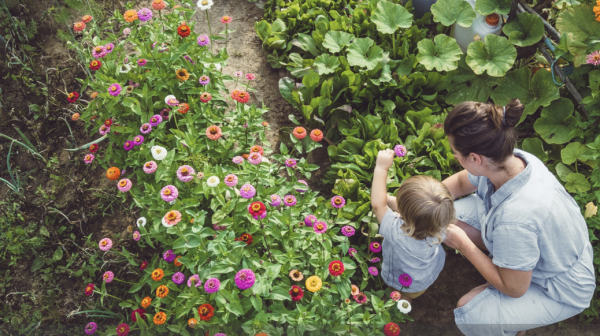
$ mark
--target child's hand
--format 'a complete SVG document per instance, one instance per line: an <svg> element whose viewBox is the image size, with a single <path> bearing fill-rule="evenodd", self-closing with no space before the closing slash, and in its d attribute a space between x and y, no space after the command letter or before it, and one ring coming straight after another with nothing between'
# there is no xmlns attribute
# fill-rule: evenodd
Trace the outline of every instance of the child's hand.
<svg viewBox="0 0 600 336"><path fill-rule="evenodd" d="M393 160L395 156L394 150L390 149L385 149L387 150L383 150L379 151L378 156L376 162L376 167L379 167L385 170L388 170L393 164Z"/></svg>

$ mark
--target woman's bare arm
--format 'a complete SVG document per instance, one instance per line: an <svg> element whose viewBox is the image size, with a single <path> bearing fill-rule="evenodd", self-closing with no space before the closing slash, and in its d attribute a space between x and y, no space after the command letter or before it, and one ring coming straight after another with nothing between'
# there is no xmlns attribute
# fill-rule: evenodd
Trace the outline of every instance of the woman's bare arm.
<svg viewBox="0 0 600 336"><path fill-rule="evenodd" d="M473 193L477 188L477 186L475 186L470 182L468 178L468 174L467 170L463 170L449 177L442 182L449 190L454 199Z"/></svg>

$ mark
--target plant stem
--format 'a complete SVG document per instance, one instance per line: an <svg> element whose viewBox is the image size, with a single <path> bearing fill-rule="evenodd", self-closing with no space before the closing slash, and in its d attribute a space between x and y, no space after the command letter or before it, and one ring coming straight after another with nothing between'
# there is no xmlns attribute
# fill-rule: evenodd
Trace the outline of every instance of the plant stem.
<svg viewBox="0 0 600 336"><path fill-rule="evenodd" d="M113 279L118 281L121 282L133 285L135 285L135 283L128 282L123 280L121 280L117 278L113 278Z"/></svg>
<svg viewBox="0 0 600 336"><path fill-rule="evenodd" d="M226 22L225 26L226 24L226 32L225 30L226 34L226 48L225 48L227 51L228 41L228 25Z"/></svg>
<svg viewBox="0 0 600 336"><path fill-rule="evenodd" d="M190 243L189 242L185 236L183 234L179 226L175 225L177 228L180 234L184 239L186 243Z"/></svg>
<svg viewBox="0 0 600 336"><path fill-rule="evenodd" d="M211 54L211 58L213 58L213 46L214 42L212 39L212 35L210 21L210 16L209 18L208 10L205 10L209 32L209 41L211 46L210 50Z"/></svg>
<svg viewBox="0 0 600 336"><path fill-rule="evenodd" d="M119 298L114 296L107 293L104 293L94 290L94 292L99 294L101 295L105 295L118 300L121 301L125 301Z"/></svg>
<svg viewBox="0 0 600 336"><path fill-rule="evenodd" d="M392 36L393 48L393 53L394 59L396 58L396 54L395 41L395 35L393 32Z"/></svg>

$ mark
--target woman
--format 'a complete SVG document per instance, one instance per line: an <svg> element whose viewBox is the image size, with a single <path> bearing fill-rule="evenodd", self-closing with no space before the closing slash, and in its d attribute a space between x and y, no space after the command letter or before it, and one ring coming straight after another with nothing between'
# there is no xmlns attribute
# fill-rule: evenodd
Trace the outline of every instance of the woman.
<svg viewBox="0 0 600 336"><path fill-rule="evenodd" d="M588 229L579 207L554 176L536 156L514 148L517 141L515 126L521 118L524 107L517 99L503 107L469 101L456 106L445 119L444 128L455 156L465 170L455 174L443 181L455 198L475 193L455 202L457 223L449 226L444 243L460 251L478 270L488 283L473 289L461 298L455 310L455 320L460 330L466 335L523 335L526 330L562 321L579 313L589 306L595 289L592 246L589 240Z"/></svg>

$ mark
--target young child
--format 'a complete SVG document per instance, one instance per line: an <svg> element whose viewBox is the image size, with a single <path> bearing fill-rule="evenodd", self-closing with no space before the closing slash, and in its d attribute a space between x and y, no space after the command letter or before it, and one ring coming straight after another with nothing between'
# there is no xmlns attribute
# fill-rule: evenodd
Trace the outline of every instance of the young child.
<svg viewBox="0 0 600 336"><path fill-rule="evenodd" d="M442 234L446 227L455 220L455 213L452 196L446 186L432 177L421 175L412 177L404 181L397 192L397 197L388 196L386 183L388 170L393 164L394 150L388 149L378 153L372 186L371 203L375 214L380 224L379 234L385 238L382 245L383 255L383 262L381 276L387 285L400 291L402 298L410 302L415 298L423 294L428 287L436 280L445 263L445 253L440 244L443 239ZM412 284L407 288L401 285L399 278L403 274L408 274L412 279Z"/></svg>

